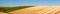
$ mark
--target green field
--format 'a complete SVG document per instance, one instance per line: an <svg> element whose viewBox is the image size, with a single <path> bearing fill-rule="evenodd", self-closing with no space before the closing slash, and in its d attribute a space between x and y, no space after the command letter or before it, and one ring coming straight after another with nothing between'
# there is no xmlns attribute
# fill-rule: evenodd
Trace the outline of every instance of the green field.
<svg viewBox="0 0 60 14"><path fill-rule="evenodd" d="M7 13L11 11L18 10L18 9L28 8L28 7L33 7L33 6L0 7L0 8L2 8L3 10L0 10L1 12L4 12ZM5 10L4 9L5 9Z"/></svg>

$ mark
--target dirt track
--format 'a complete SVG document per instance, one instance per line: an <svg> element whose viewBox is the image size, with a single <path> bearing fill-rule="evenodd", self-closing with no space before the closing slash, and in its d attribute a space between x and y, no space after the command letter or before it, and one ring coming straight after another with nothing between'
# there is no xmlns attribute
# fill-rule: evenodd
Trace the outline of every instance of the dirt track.
<svg viewBox="0 0 60 14"><path fill-rule="evenodd" d="M8 13L11 14L60 14L60 7L58 6L38 6L34 7L26 8L25 9L13 11Z"/></svg>

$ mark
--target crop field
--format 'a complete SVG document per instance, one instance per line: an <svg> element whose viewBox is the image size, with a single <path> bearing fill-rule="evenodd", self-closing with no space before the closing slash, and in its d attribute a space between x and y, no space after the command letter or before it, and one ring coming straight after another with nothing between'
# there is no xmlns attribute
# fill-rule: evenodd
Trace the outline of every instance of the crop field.
<svg viewBox="0 0 60 14"><path fill-rule="evenodd" d="M60 14L60 6L36 6L34 7L24 8L24 9L12 11L7 13L12 14Z"/></svg>

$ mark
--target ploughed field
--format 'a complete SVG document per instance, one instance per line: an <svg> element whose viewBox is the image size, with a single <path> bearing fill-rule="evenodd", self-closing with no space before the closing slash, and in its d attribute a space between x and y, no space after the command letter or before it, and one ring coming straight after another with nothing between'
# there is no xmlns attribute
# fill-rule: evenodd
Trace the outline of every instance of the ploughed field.
<svg viewBox="0 0 60 14"><path fill-rule="evenodd" d="M9 12L7 13L12 14L60 14L60 6L34 6L36 7L31 7L22 9Z"/></svg>

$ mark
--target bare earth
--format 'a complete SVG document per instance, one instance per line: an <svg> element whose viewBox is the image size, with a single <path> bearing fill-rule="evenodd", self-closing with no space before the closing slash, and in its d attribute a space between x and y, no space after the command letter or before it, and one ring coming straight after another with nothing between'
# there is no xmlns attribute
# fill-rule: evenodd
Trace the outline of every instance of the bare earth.
<svg viewBox="0 0 60 14"><path fill-rule="evenodd" d="M18 10L14 11L8 13L10 14L60 14L60 6L36 6L34 7L27 8L20 10Z"/></svg>
<svg viewBox="0 0 60 14"><path fill-rule="evenodd" d="M9 13L0 12L0 14L7 14Z"/></svg>

